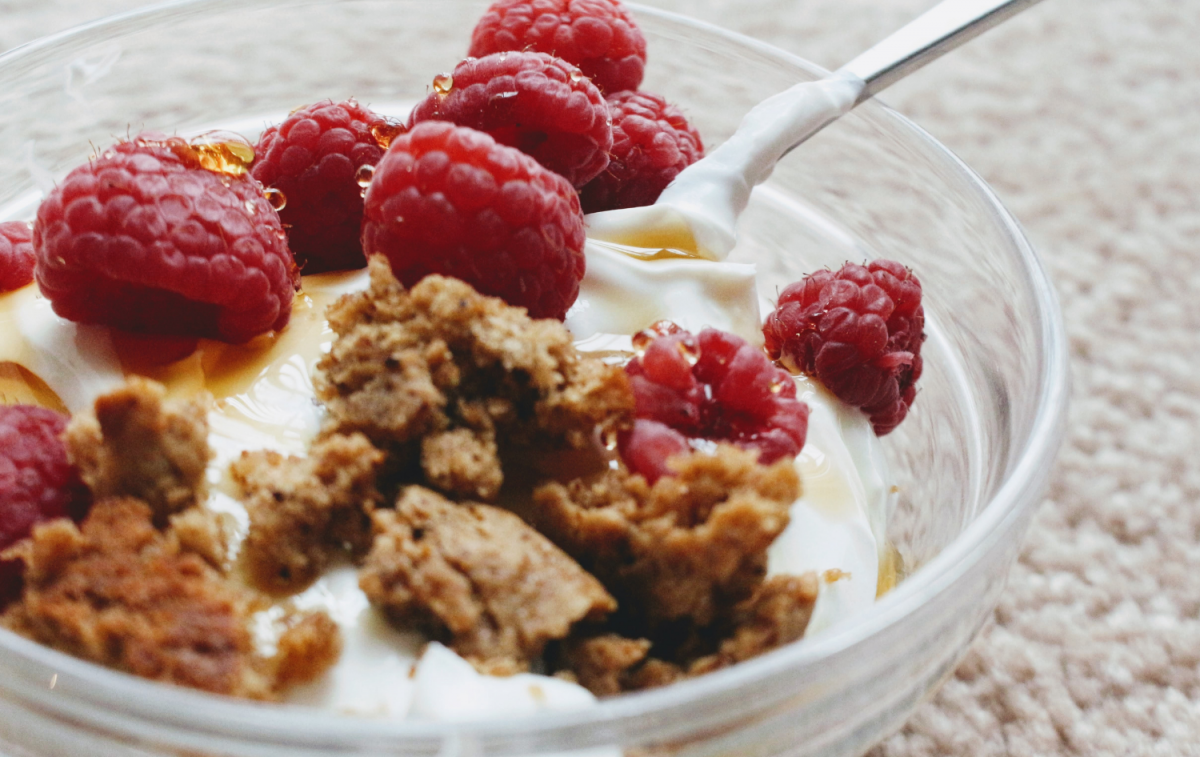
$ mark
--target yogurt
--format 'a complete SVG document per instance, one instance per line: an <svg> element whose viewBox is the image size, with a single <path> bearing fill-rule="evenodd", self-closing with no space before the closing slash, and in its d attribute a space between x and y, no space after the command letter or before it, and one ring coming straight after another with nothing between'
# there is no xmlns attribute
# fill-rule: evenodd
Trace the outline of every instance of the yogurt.
<svg viewBox="0 0 1200 757"><path fill-rule="evenodd" d="M365 599L351 565L333 567L308 589L286 601L297 609L324 609L340 627L345 644L339 662L320 680L290 692L290 701L364 716L440 720L519 715L589 706L595 698L583 688L554 678L530 674L503 678L483 677L453 652L414 633L398 631ZM269 449L301 455L320 426L323 411L313 397L312 378L316 363L335 338L323 316L326 306L342 294L366 288L366 272L306 276L288 328L276 337L238 346L203 340L190 356L165 366L138 365L138 372L163 382L173 394L186 395L205 389L216 399L208 420L214 457L208 470L212 493L205 507L226 515L236 542L245 535L249 520L228 479L228 464L244 450ZM797 461L805 493L792 507L792 523L771 548L768 568L773 574L816 570L824 576L809 633L820 633L870 606L878 590L889 494L887 469L878 442L866 418L802 377L798 394L811 408L808 442ZM582 349L628 352L631 336L657 320L670 319L693 331L711 325L761 342L759 307L752 266L662 254L633 254L616 246L588 243L588 272L567 322ZM138 356L113 340L105 328L76 325L58 318L32 286L0 297L0 395L5 401L30 402L78 411L123 380ZM257 642L269 653L285 609L281 604L254 617Z"/></svg>

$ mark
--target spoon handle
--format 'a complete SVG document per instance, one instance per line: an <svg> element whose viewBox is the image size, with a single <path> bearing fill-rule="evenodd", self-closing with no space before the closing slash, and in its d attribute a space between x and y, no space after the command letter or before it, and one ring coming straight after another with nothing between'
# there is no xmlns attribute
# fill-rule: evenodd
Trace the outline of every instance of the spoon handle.
<svg viewBox="0 0 1200 757"><path fill-rule="evenodd" d="M928 63L1039 1L1035 0L945 0L844 65L838 72L850 73L867 83L857 100L861 102Z"/></svg>

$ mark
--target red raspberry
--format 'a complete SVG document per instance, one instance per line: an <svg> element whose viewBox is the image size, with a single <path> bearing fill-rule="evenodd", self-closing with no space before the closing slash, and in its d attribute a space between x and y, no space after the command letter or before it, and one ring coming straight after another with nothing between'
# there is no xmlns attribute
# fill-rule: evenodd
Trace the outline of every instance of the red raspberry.
<svg viewBox="0 0 1200 757"><path fill-rule="evenodd" d="M651 205L671 181L685 168L703 156L704 150L699 133L689 125L681 111L658 95L645 92L624 91L611 95L607 98L612 119L613 143L608 168L581 189L581 205L586 213Z"/></svg>
<svg viewBox="0 0 1200 757"><path fill-rule="evenodd" d="M459 278L483 293L500 297L509 303L527 308L531 316L562 318L576 298L585 267L583 251L585 232L577 195L564 178L549 171L518 150L499 144L482 132L444 122L426 122L397 138L377 167L366 196L362 237L366 254L386 254L398 279L409 287L428 274L437 273Z"/></svg>
<svg viewBox="0 0 1200 757"><path fill-rule="evenodd" d="M82 323L100 323L135 332L210 337L238 344L273 329L282 329L288 321L298 275L277 214L253 177L201 168L221 157L211 150L192 146L181 139L147 134L116 145L88 163L73 170L39 207L32 240L38 258L37 281L58 315Z"/></svg>
<svg viewBox="0 0 1200 757"><path fill-rule="evenodd" d="M646 57L646 40L620 0L499 0L490 6L473 31L469 55L479 57L497 52L532 50L555 55L577 66L605 93L637 89L642 80Z"/></svg>
<svg viewBox="0 0 1200 757"><path fill-rule="evenodd" d="M23 222L0 222L0 293L7 292L24 287L33 281L35 258L31 241L31 231L29 225Z"/></svg>
<svg viewBox="0 0 1200 757"><path fill-rule="evenodd" d="M878 436L891 432L905 417L915 397L915 384L922 372L921 345L925 338L921 284L909 269L894 261L876 260L865 266L848 263L836 273L821 270L783 289L776 310L765 320L764 333L769 354L816 378L841 400L867 412Z"/></svg>
<svg viewBox="0 0 1200 757"><path fill-rule="evenodd" d="M637 402L635 428L619 438L619 450L628 467L654 481L670 472L666 466L667 457L703 445L702 440L730 442L741 448L757 450L762 464L798 454L806 439L809 408L796 398L796 384L788 373L772 364L761 351L736 335L710 328L694 335L664 322L635 337L635 345L645 350L625 367Z"/></svg>
<svg viewBox="0 0 1200 757"><path fill-rule="evenodd" d="M515 147L537 159L543 166L563 176L575 187L581 187L608 166L612 137L608 107L600 91L571 64L541 52L495 53L477 60L469 58L458 65L449 77L435 80L434 92L416 106L410 117L409 126L427 120L444 120L489 133L497 142Z"/></svg>
<svg viewBox="0 0 1200 757"><path fill-rule="evenodd" d="M265 186L281 190L287 203L279 212L280 219L288 230L288 243L300 268L306 273L362 268L366 263L359 238L363 204L361 188L356 178L357 172L364 165L374 166L380 159L390 140L402 128L353 101L337 103L327 100L294 111L280 125L270 127L264 132L255 148L257 157L252 169L253 176Z"/></svg>
<svg viewBox="0 0 1200 757"><path fill-rule="evenodd" d="M46 409L25 405L0 405L0 553L28 535L35 524L60 517L82 518L90 500L90 494L67 459L65 447L60 438L68 419L65 415ZM0 609L20 593L21 562L14 560L0 560Z"/></svg>

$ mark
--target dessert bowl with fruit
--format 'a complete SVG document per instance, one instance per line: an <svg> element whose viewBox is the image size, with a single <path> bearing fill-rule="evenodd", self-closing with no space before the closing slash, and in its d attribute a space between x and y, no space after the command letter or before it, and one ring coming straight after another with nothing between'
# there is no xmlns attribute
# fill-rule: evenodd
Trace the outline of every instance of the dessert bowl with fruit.
<svg viewBox="0 0 1200 757"><path fill-rule="evenodd" d="M790 155L755 193L728 262L585 243L586 212L649 202L677 170L726 138L753 103L822 71L790 54L658 8L597 2L391 2L172 2L88 25L0 56L1 216L10 259L35 258L34 285L24 264L8 263L15 290L0 296L1 441L9 484L0 504L4 605L0 615L0 751L37 754L858 754L896 727L955 664L993 606L1049 473L1065 409L1065 347L1053 292L1018 226L979 178L918 128L876 102L866 104Z"/></svg>

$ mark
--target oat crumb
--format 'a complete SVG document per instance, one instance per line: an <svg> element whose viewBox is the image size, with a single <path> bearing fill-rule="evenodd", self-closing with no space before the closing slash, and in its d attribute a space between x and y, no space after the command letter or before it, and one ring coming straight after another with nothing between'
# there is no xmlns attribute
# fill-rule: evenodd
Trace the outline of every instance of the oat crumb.
<svg viewBox="0 0 1200 757"><path fill-rule="evenodd" d="M414 486L405 489L394 510L379 510L373 513L375 540L360 572L360 586L399 625L420 628L478 665L495 667L495 660L511 659L523 667L541 653L548 641L565 637L577 620L600 620L616 606L599 582L545 538L508 511L482 504L456 504L427 489Z"/></svg>

